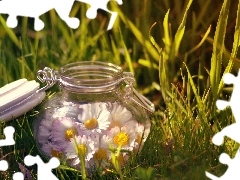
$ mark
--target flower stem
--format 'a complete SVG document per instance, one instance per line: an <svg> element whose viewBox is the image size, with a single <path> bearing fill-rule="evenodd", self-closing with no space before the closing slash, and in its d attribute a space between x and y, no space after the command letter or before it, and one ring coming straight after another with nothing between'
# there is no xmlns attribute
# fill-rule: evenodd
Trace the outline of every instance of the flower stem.
<svg viewBox="0 0 240 180"><path fill-rule="evenodd" d="M79 159L81 164L80 168L81 170L82 180L88 180L86 173L85 162L85 155L83 153L79 152L78 145L75 138L74 137L75 151L77 152L78 156Z"/></svg>
<svg viewBox="0 0 240 180"><path fill-rule="evenodd" d="M82 176L82 180L87 180L86 170L85 165L85 158L80 152L79 156L81 164L81 170Z"/></svg>
<svg viewBox="0 0 240 180"><path fill-rule="evenodd" d="M116 171L119 175L121 180L124 180L123 173L122 175L121 165L119 161L119 158L118 158L120 155L121 147L123 146L119 146L117 149L117 151L115 154L115 150L111 150L112 149L110 146L112 160L113 165Z"/></svg>

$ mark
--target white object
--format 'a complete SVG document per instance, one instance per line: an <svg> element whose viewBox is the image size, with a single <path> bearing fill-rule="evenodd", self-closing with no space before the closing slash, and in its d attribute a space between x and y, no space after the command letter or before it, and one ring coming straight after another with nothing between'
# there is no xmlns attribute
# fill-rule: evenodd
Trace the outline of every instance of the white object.
<svg viewBox="0 0 240 180"><path fill-rule="evenodd" d="M39 87L39 82L38 84L35 80L31 81L27 81L27 79L22 79L15 81L4 86L0 88L0 121L8 121L12 119L20 116L27 112L37 105L44 99L45 95L46 95L44 91L38 91Z"/></svg>
<svg viewBox="0 0 240 180"><path fill-rule="evenodd" d="M0 142L0 147L5 146L10 146L15 144L14 135L15 130L12 126L9 126L5 127L3 131L5 136L5 139L1 139Z"/></svg>
<svg viewBox="0 0 240 180"><path fill-rule="evenodd" d="M60 162L58 158L54 157L51 158L48 163L44 163L42 159L37 155L38 156L27 155L24 159L24 161L25 165L30 166L37 164L38 168L37 172L38 176L38 180L45 180L46 178L50 180L60 180L52 173L52 169L53 169L57 168L60 164Z"/></svg>
<svg viewBox="0 0 240 180"><path fill-rule="evenodd" d="M71 11L74 4L75 0L0 0L0 14L7 14L9 15L6 21L6 23L10 28L14 28L18 25L18 21L17 16L30 17L34 19L34 28L37 32L44 28L44 23L39 17L49 11L54 9L62 20L65 21L68 26L74 29L78 28L80 23L79 19L74 17L70 17L69 15ZM89 4L90 8L87 10L86 15L89 19L94 19L97 15L97 9L101 9L111 14L107 30L112 29L114 23L117 17L118 13L112 11L108 9L108 4L111 0L77 0L77 1ZM122 0L114 0L120 5L123 3Z"/></svg>
<svg viewBox="0 0 240 180"><path fill-rule="evenodd" d="M223 79L225 84L233 84L233 89L231 97L229 101L221 100L220 99L216 101L216 105L218 109L222 110L228 107L228 105L231 109L235 119L235 122L225 127L220 131L215 134L212 139L213 144L217 145L218 146L222 145L224 142L224 138L226 137L233 140L238 143L240 143L239 131L240 127L240 113L239 109L240 103L240 98L239 94L240 88L240 68L237 76L232 75L234 74L228 73L224 74ZM240 163L240 148L239 148L236 153L234 158L230 158L229 154L223 153L219 156L219 162L228 166L228 168L224 174L222 176L218 177L206 171L205 170L205 175L212 180L236 180L240 179L240 173L239 169Z"/></svg>

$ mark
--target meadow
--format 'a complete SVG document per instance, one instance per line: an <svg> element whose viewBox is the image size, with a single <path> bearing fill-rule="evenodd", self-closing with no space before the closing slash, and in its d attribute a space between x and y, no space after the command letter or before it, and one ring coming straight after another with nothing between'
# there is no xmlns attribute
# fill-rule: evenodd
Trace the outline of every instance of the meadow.
<svg viewBox="0 0 240 180"><path fill-rule="evenodd" d="M54 9L40 17L45 23L44 29L36 32L33 27L33 19L25 17L19 17L19 25L13 29L7 27L6 23L7 15L0 15L0 87L15 80L26 78L30 80L37 80L37 71L46 67L57 69L66 64L79 61L99 61L110 62L122 67L124 71L133 72L136 81L135 88L154 103L156 110L151 117L151 131L140 153L133 155L122 169L107 169L94 172L88 179L127 179L152 180L157 179L166 180L179 179L191 180L206 179L205 170L220 177L228 168L217 160L222 151L233 157L239 147L238 143L226 138L223 146L215 146L211 140L212 136L235 121L230 108L221 111L216 108L216 99L229 99L233 86L225 86L222 79L223 74L227 72L237 74L240 65L238 57L240 22L240 1L226 0L158 0L133 0L129 1L123 0L123 4L119 6L113 2L109 3L109 9L118 12L118 17L112 29L107 32L108 14L100 10L96 19L91 20L86 17L87 5L76 1L70 15L80 19L80 26L76 29L69 28L58 16ZM20 171L19 165L23 164L24 157L29 154L38 155L38 150L33 136L32 125L35 117L41 109L41 104L20 117L6 123L1 123L0 129L10 125L15 128L16 145L2 148L0 152L2 159L7 159L11 167L6 171L0 173L0 179L11 179L14 172ZM80 171L62 165L53 171L60 180L82 179ZM47 98L59 90L57 86L54 86L47 91ZM30 169L32 178L36 180L36 165Z"/></svg>

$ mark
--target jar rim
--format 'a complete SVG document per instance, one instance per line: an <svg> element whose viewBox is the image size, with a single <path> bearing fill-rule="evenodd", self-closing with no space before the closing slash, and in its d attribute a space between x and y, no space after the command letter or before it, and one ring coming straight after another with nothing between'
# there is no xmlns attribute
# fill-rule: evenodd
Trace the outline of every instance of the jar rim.
<svg viewBox="0 0 240 180"><path fill-rule="evenodd" d="M70 63L63 66L58 70L58 73L60 82L60 86L66 89L74 91L83 92L81 91L88 92L95 92L108 91L117 87L119 83L116 83L116 81L122 78L123 71L121 67L117 65L111 63L98 61L82 61L80 62Z"/></svg>

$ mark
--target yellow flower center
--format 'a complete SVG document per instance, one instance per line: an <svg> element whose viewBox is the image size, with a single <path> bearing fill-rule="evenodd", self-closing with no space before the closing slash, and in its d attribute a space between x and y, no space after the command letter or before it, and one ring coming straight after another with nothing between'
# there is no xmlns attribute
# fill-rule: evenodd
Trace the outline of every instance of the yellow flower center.
<svg viewBox="0 0 240 180"><path fill-rule="evenodd" d="M61 158L62 155L61 152L60 152L57 150L52 149L51 151L51 155L54 157Z"/></svg>
<svg viewBox="0 0 240 180"><path fill-rule="evenodd" d="M114 144L118 146L121 146L119 145L123 146L128 144L129 140L129 135L125 132L119 132L113 139Z"/></svg>
<svg viewBox="0 0 240 180"><path fill-rule="evenodd" d="M83 144L81 144L77 146L79 155L82 155L84 158L87 154L87 147Z"/></svg>
<svg viewBox="0 0 240 180"><path fill-rule="evenodd" d="M98 122L96 118L92 118L86 121L85 122L84 124L87 129L89 130L96 129L94 128L98 127Z"/></svg>
<svg viewBox="0 0 240 180"><path fill-rule="evenodd" d="M120 122L115 120L111 122L109 126L110 129L114 127L120 127L121 129L122 126Z"/></svg>
<svg viewBox="0 0 240 180"><path fill-rule="evenodd" d="M75 130L72 128L68 129L65 131L65 139L69 141L70 141L70 139L74 137L75 133Z"/></svg>
<svg viewBox="0 0 240 180"><path fill-rule="evenodd" d="M95 152L94 156L93 154L94 159L100 161L106 159L107 159L107 151L105 149L101 148L96 152Z"/></svg>

